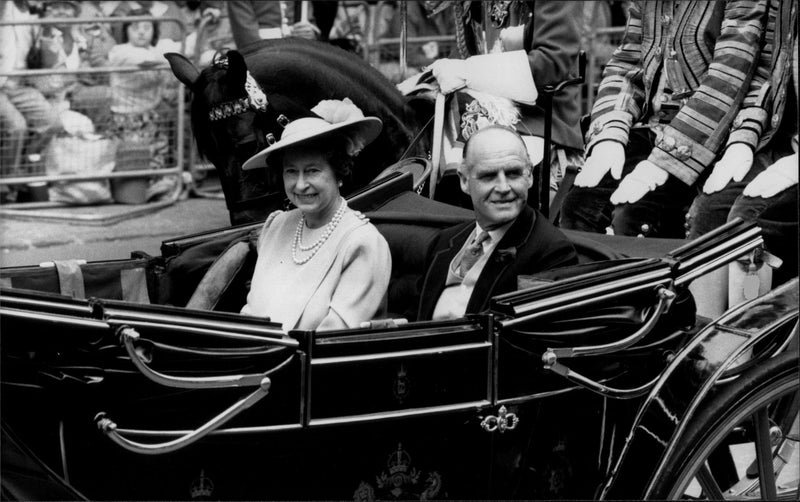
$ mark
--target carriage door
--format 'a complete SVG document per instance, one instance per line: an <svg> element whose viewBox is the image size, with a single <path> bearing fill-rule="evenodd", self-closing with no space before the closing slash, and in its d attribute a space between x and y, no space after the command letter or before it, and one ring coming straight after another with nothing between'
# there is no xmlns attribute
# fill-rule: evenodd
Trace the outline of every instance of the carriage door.
<svg viewBox="0 0 800 502"><path fill-rule="evenodd" d="M491 411L493 353L490 320L488 316L477 316L453 321L414 323L392 328L351 330L316 334L312 339L306 414L312 444L308 444L308 465L313 465L315 479L324 478L325 487L310 496L353 498L360 500L461 498L484 497L488 495L491 437L480 424Z"/></svg>

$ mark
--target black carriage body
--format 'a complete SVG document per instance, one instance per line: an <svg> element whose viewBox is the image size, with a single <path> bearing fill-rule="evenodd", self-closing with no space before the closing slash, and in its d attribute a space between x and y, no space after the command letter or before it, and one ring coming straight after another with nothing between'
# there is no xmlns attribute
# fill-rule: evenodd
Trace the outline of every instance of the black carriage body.
<svg viewBox="0 0 800 502"><path fill-rule="evenodd" d="M423 322L326 332L281 332L279 325L233 313L189 310L179 306L213 259L230 242L247 237L252 225L166 242L161 256L82 265L87 301L60 296L58 275L54 268L28 267L5 269L2 274L2 394L4 495L9 498L72 498L71 486L90 499L293 499L578 498L642 496L670 447L654 453L642 431L659 418L656 405L664 394L689 404L713 378L702 347L716 346L714 369L722 371L740 352L763 337L757 328L744 344L740 334L696 324L692 299L675 286L708 262L757 242L747 227L664 258L594 261L531 278L531 288L493 299L491 312L443 322ZM389 294L391 311L408 310L407 289L436 229L462 217L457 214L425 219L393 212L391 202L371 218L398 255ZM785 309L764 309L775 325L786 324L797 317L797 283L771 298ZM144 305L121 299L144 287L154 304ZM574 235L583 256L604 254ZM679 427L661 429L665 442L680 440ZM760 352L770 354L783 342L775 334ZM690 420L692 407L684 404L682 420ZM236 293L218 305L236 305ZM131 276L145 282L133 288Z"/></svg>

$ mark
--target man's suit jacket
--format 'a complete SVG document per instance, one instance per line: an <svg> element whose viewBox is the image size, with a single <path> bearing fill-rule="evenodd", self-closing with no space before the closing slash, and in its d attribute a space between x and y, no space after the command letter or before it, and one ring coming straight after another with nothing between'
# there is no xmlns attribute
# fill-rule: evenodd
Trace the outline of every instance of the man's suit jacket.
<svg viewBox="0 0 800 502"><path fill-rule="evenodd" d="M490 297L517 290L517 275L526 275L549 269L578 263L577 253L568 238L556 229L541 213L526 206L492 252L476 283L466 309L466 313L478 313L488 308ZM463 246L475 226L474 220L443 230L435 244L423 283L420 301L418 320L429 320L444 289L450 263Z"/></svg>

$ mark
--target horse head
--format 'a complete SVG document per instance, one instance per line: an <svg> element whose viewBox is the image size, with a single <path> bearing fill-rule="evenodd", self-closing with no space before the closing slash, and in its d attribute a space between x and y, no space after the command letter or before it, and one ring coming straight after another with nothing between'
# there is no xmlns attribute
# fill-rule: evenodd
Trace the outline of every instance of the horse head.
<svg viewBox="0 0 800 502"><path fill-rule="evenodd" d="M176 77L192 92L191 123L200 156L209 160L217 169L233 223L247 222L261 219L282 204L283 196L277 179L268 179L267 169L242 171L241 166L247 159L279 138L282 128L292 119L312 113L285 96L273 93L268 97L248 71L244 58L236 51L229 51L224 58L217 59L211 66L200 71L183 55L171 53L165 55Z"/></svg>

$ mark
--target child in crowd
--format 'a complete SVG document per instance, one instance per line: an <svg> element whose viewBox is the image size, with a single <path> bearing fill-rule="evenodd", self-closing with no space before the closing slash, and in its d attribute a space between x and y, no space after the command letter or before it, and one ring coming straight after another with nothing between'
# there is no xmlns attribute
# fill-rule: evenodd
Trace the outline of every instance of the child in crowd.
<svg viewBox="0 0 800 502"><path fill-rule="evenodd" d="M163 126L164 118L158 110L165 92L167 74L164 70L134 71L111 74L112 102L111 110L114 130L122 141L118 150L116 170L147 169L159 169L165 167L168 142ZM153 20L124 23L123 43L115 46L109 53L109 63L113 66L137 66L144 69L165 63L163 55L156 47L159 37L158 26ZM148 199L156 195L152 190L162 193L170 188L164 182L151 184ZM130 16L150 15L145 11L131 11Z"/></svg>

